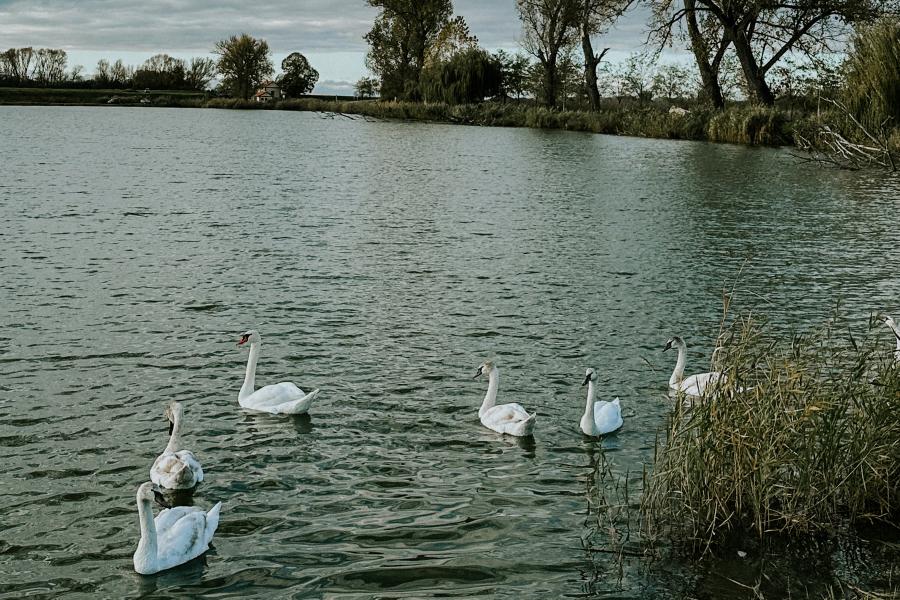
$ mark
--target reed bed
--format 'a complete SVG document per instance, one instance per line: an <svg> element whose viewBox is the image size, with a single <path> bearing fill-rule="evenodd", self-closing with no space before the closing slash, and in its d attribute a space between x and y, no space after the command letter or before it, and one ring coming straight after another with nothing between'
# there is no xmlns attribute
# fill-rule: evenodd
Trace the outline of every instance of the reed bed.
<svg viewBox="0 0 900 600"><path fill-rule="evenodd" d="M887 520L896 516L900 498L900 369L891 352L895 342L881 323L872 318L863 335L838 330L836 318L816 334L793 335L784 343L764 324L750 317L739 319L720 336L714 366L728 377L708 395L688 407L679 400L657 450L653 472L647 478L643 507L650 536L665 532L677 539L687 539L706 547L726 538L729 532L747 533L828 531L839 525L865 520Z"/></svg>

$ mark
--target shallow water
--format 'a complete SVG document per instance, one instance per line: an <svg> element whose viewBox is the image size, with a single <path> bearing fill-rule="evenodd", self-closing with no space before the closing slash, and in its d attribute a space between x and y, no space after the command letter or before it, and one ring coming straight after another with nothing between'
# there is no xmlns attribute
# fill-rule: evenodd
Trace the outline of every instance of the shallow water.
<svg viewBox="0 0 900 600"><path fill-rule="evenodd" d="M735 309L764 311L778 326L803 328L822 324L841 300L850 324L862 325L874 311L899 314L897 257L900 186L878 174L850 174L797 165L788 151L557 132L368 121L304 113L101 107L0 107L0 266L0 598L247 597L343 598L556 597L599 593L631 598L681 589L679 581L712 577L680 565L618 568L612 557L583 549L594 525L586 511L600 462L610 461L613 479L630 482L630 503L639 503L641 474L671 406L664 393L674 357L659 353L670 335L679 334L690 344L688 370L703 370L721 318L723 286L737 288ZM190 500L201 508L224 502L212 551L194 562L155 576L137 576L130 562L139 537L134 494L168 440L164 406L173 399L186 406L184 441L203 465L207 477ZM275 416L248 412L236 405L247 353L234 342L250 327L263 334L257 385L287 380L322 391L309 416ZM516 440L483 429L476 415L487 384L471 377L486 358L501 366L500 401L516 401L539 414L534 439ZM577 427L584 406L583 371L590 366L601 372L600 398L621 397L626 425L602 442L583 437ZM721 594L746 593L734 585Z"/></svg>

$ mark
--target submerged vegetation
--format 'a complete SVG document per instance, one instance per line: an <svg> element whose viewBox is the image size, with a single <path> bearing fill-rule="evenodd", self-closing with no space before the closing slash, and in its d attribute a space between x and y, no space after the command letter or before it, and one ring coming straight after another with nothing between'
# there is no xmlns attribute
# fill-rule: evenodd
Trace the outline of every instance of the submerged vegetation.
<svg viewBox="0 0 900 600"><path fill-rule="evenodd" d="M892 352L894 339L886 345L883 325L872 318L868 331L858 336L841 328L836 318L817 334L796 334L784 342L761 322L749 317L735 322L720 338L715 367L728 377L708 396L688 407L679 401L660 446L652 474L648 479L644 502L650 532L691 540L704 548L728 538L728 532L765 534L774 531L788 533L832 531L842 525L892 519L900 506L900 368Z"/></svg>

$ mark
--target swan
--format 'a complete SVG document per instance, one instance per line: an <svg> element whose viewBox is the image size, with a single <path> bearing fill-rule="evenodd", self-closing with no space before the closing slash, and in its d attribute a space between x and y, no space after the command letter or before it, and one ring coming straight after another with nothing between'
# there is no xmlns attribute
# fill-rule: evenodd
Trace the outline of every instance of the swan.
<svg viewBox="0 0 900 600"><path fill-rule="evenodd" d="M250 341L250 350L245 379L238 396L239 404L244 408L276 414L302 414L307 413L313 401L318 395L320 390L316 389L307 395L293 383L286 382L265 386L254 392L255 373L260 351L261 338L258 332L253 329L243 334L237 345L241 345Z"/></svg>
<svg viewBox="0 0 900 600"><path fill-rule="evenodd" d="M499 369L490 362L484 362L478 368L475 378L483 374L487 374L489 378L488 390L482 405L479 410L479 416L483 425L496 432L515 436L532 436L537 413L529 415L523 407L515 403L496 405L496 398L499 382Z"/></svg>
<svg viewBox="0 0 900 600"><path fill-rule="evenodd" d="M170 508L160 492L151 482L140 485L136 495L141 529L141 538L133 558L135 571L141 574L152 574L184 563L202 554L208 549L219 521L220 502L207 512L195 507L182 506ZM154 519L152 505L154 499L165 507Z"/></svg>
<svg viewBox="0 0 900 600"><path fill-rule="evenodd" d="M687 345L682 338L676 336L668 340L663 352L672 348L677 348L678 356L676 365L669 382L669 387L673 390L691 396L701 396L721 379L724 384L726 378L720 372L711 372L698 374L683 378L683 374L685 366Z"/></svg>
<svg viewBox="0 0 900 600"><path fill-rule="evenodd" d="M621 413L620 401L618 397L611 401L595 401L597 391L595 385L597 377L596 371L592 368L588 368L582 386L588 385L588 391L586 409L580 423L581 429L586 436L598 436L613 432L623 425Z"/></svg>
<svg viewBox="0 0 900 600"><path fill-rule="evenodd" d="M203 472L201 466L190 450L179 450L180 442L180 431L184 415L184 407L178 402L173 401L167 406L166 415L170 423L170 440L164 451L155 461L150 471L150 478L153 483L168 489L185 489L192 488L203 479Z"/></svg>
<svg viewBox="0 0 900 600"><path fill-rule="evenodd" d="M894 360L900 363L900 330L894 320L889 316L884 316L879 319L890 328L894 334L897 339L897 345L894 351Z"/></svg>

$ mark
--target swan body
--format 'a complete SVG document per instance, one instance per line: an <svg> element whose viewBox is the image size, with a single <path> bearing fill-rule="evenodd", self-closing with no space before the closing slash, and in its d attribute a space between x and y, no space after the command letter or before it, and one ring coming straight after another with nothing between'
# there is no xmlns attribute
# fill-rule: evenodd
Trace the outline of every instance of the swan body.
<svg viewBox="0 0 900 600"><path fill-rule="evenodd" d="M521 405L514 403L496 405L496 399L499 383L499 370L490 362L484 362L479 367L475 377L485 374L489 376L489 387L482 405L479 410L479 418L484 426L498 433L516 436L528 436L532 435L536 419L537 413L530 415Z"/></svg>
<svg viewBox="0 0 900 600"><path fill-rule="evenodd" d="M693 375L684 379L683 374L686 361L686 344L682 338L675 336L668 341L663 351L675 348L679 351L676 365L669 382L670 389L691 396L702 396L714 387L721 380L723 384L727 378L719 372L711 372Z"/></svg>
<svg viewBox="0 0 900 600"><path fill-rule="evenodd" d="M153 484L148 482L141 485L136 495L141 529L141 538L133 558L135 571L141 574L151 574L183 564L207 551L219 521L220 502L207 512L195 507L180 506L163 510L154 519L152 505L154 498L164 506L168 505L158 490L154 490Z"/></svg>
<svg viewBox="0 0 900 600"><path fill-rule="evenodd" d="M895 362L900 362L900 329L893 319L889 316L881 317L882 322L886 324L890 328L897 339L897 343L896 348L893 353Z"/></svg>
<svg viewBox="0 0 900 600"><path fill-rule="evenodd" d="M170 437L168 445L164 451L156 460L150 470L150 478L153 483L168 489L187 489L192 488L203 479L202 467L190 450L179 450L181 425L183 421L184 410L182 405L177 402L172 402L167 406L166 415L170 422Z"/></svg>
<svg viewBox="0 0 900 600"><path fill-rule="evenodd" d="M302 414L307 413L313 401L321 391L317 389L307 395L292 382L284 382L266 386L254 391L256 365L259 357L261 338L258 332L252 329L243 334L237 344L241 345L250 341L250 351L246 371L245 380L238 396L239 404L244 408L276 414Z"/></svg>
<svg viewBox="0 0 900 600"><path fill-rule="evenodd" d="M597 375L595 369L590 368L586 369L586 376L582 386L588 385L588 392L586 408L580 423L581 430L587 436L598 436L610 433L621 427L623 422L619 397L611 401L595 401L597 391L595 385Z"/></svg>

